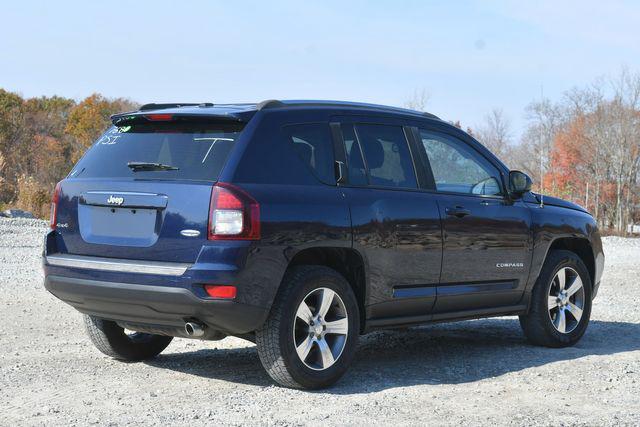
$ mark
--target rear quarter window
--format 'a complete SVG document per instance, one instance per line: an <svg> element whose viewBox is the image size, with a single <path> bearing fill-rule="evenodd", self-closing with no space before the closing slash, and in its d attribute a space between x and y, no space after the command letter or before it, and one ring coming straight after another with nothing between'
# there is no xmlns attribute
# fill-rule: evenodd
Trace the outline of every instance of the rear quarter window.
<svg viewBox="0 0 640 427"><path fill-rule="evenodd" d="M284 132L289 143L297 154L300 159L309 169L317 179L326 184L335 185L334 161L332 137L328 123L311 123L309 124L302 124L288 125L284 127Z"/></svg>
<svg viewBox="0 0 640 427"><path fill-rule="evenodd" d="M196 123L167 123L140 124L118 127L112 127L96 141L70 173L71 178L127 178L160 179L217 180L229 154L242 130L242 125L210 122ZM173 170L134 170L127 165L131 162L156 163L177 168Z"/></svg>

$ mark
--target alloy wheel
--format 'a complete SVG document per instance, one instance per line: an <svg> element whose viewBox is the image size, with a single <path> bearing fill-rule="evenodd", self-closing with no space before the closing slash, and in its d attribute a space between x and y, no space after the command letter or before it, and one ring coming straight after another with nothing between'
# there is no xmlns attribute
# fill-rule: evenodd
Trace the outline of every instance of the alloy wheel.
<svg viewBox="0 0 640 427"><path fill-rule="evenodd" d="M294 343L298 357L308 368L315 370L323 370L333 366L344 350L349 332L348 316L344 302L336 292L325 287L312 290L302 301L297 310L293 328Z"/></svg>
<svg viewBox="0 0 640 427"><path fill-rule="evenodd" d="M556 273L551 284L548 297L548 308L549 316L555 329L559 332L568 334L574 330L578 325L582 317L585 304L585 292L583 283L578 273L572 267L563 267Z"/></svg>

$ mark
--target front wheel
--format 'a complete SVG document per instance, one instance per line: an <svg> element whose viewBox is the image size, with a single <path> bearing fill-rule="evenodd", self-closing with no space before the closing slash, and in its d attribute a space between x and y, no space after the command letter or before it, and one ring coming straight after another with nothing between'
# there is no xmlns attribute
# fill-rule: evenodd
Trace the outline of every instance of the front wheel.
<svg viewBox="0 0 640 427"><path fill-rule="evenodd" d="M563 250L555 250L549 254L536 283L531 296L531 302L529 314L520 316L521 326L528 340L535 344L550 347L565 347L573 345L584 335L589 322L592 303L592 287L590 277L584 264L576 254Z"/></svg>
<svg viewBox="0 0 640 427"><path fill-rule="evenodd" d="M262 328L256 332L256 341L259 357L268 374L278 383L287 387L315 389L329 386L335 382L346 372L356 350L359 331L359 310L353 290L347 281L338 273L330 268L317 266L303 266L293 268L286 276L269 316Z"/></svg>
<svg viewBox="0 0 640 427"><path fill-rule="evenodd" d="M140 332L128 333L115 322L88 315L84 315L85 328L89 337L96 348L106 355L119 360L128 361L138 361L153 358L162 352L171 342L173 337L149 334Z"/></svg>

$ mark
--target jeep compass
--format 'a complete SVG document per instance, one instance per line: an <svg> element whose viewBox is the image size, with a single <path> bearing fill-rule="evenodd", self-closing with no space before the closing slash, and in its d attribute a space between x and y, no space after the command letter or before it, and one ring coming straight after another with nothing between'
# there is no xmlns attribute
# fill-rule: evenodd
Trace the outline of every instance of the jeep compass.
<svg viewBox="0 0 640 427"><path fill-rule="evenodd" d="M576 204L531 193L531 179L522 172L512 171L470 135L433 115L399 108L349 102L268 100L257 104L146 104L137 111L113 115L112 124L55 189L51 209L51 231L46 235L43 259L46 289L82 313L88 334L96 349L118 360L135 361L157 357L174 337L216 340L233 335L255 342L264 369L277 383L294 388L321 388L332 384L344 374L353 359L359 335L379 329L503 315L517 315L525 335L534 344L552 347L572 346L584 335L603 271L604 259L599 233L592 215Z"/></svg>

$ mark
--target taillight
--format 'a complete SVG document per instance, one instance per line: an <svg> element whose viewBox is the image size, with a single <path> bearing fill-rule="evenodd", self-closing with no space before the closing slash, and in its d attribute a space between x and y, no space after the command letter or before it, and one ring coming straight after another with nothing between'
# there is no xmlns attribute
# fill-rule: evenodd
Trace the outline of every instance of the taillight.
<svg viewBox="0 0 640 427"><path fill-rule="evenodd" d="M209 216L208 239L213 240L233 239L240 240L256 240L260 239L260 208L258 202L243 190L230 184L224 183L217 183L212 190Z"/></svg>
<svg viewBox="0 0 640 427"><path fill-rule="evenodd" d="M62 183L58 182L55 187L51 202L50 221L50 228L55 231L57 224L57 213L59 198L60 198L61 184Z"/></svg>

